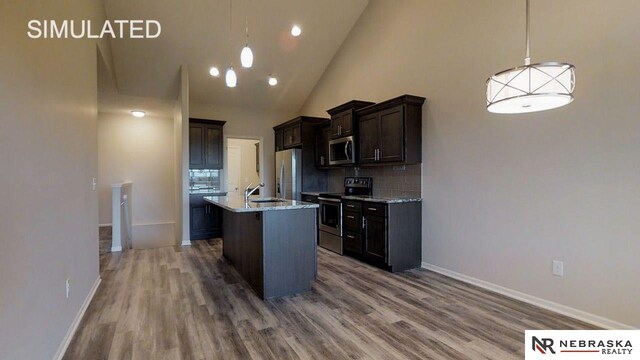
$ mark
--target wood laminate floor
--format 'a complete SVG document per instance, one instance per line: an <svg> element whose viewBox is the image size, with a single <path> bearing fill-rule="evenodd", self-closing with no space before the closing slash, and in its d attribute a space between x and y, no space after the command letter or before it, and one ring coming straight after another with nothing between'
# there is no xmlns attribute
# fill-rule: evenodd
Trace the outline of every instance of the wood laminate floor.
<svg viewBox="0 0 640 360"><path fill-rule="evenodd" d="M523 359L524 329L592 329L590 325L421 269L391 274L324 250L319 250L319 273L313 291L300 295L262 302L221 255L221 239L193 242L192 246L174 247L101 254L102 282L63 359L380 359Z"/></svg>

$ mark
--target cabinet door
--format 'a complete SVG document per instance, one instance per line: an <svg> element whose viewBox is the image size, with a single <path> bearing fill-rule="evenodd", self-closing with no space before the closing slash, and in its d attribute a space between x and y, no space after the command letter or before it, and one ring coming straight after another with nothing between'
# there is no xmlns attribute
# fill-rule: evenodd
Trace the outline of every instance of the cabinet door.
<svg viewBox="0 0 640 360"><path fill-rule="evenodd" d="M204 149L205 145L204 143L205 125L200 123L191 123L189 126L189 169L204 169L206 165L204 155Z"/></svg>
<svg viewBox="0 0 640 360"><path fill-rule="evenodd" d="M283 132L283 139L284 137L283 144L285 149L289 147L293 144L293 128L291 127L287 127L289 128L285 128Z"/></svg>
<svg viewBox="0 0 640 360"><path fill-rule="evenodd" d="M288 127L284 129L283 135L284 139L283 141L285 149L301 145L302 141L301 132L301 124L297 124Z"/></svg>
<svg viewBox="0 0 640 360"><path fill-rule="evenodd" d="M284 150L284 144L283 139L284 141L283 133L283 129L280 129L275 131L275 152Z"/></svg>
<svg viewBox="0 0 640 360"><path fill-rule="evenodd" d="M332 131L330 125L321 129L318 129L316 135L316 155L315 159L316 167L321 168L329 166L329 156L328 158L329 150L329 140L331 136Z"/></svg>
<svg viewBox="0 0 640 360"><path fill-rule="evenodd" d="M207 169L222 169L223 165L222 134L222 126L216 125L207 125L205 129L205 162Z"/></svg>
<svg viewBox="0 0 640 360"><path fill-rule="evenodd" d="M190 224L191 236L194 240L203 238L200 236L209 232L210 223L208 211L208 205L198 202L190 206Z"/></svg>
<svg viewBox="0 0 640 360"><path fill-rule="evenodd" d="M384 134L379 138L379 157L378 161L383 162L400 162L404 161L405 147L405 143L404 139L405 135L404 122L404 115L403 106L398 106L379 113L380 130L380 134Z"/></svg>
<svg viewBox="0 0 640 360"><path fill-rule="evenodd" d="M341 131L341 135L344 136L350 136L354 134L353 113L351 110L349 110L341 114L341 125L342 123Z"/></svg>
<svg viewBox="0 0 640 360"><path fill-rule="evenodd" d="M359 139L359 163L372 163L376 161L376 150L378 147L378 118L377 113L375 113L362 116L359 120L359 126L360 130Z"/></svg>
<svg viewBox="0 0 640 360"><path fill-rule="evenodd" d="M365 257L370 261L377 264L386 264L387 247L386 218L378 216L365 215L365 252Z"/></svg>
<svg viewBox="0 0 640 360"><path fill-rule="evenodd" d="M340 128L342 124L342 117L340 114L333 116L331 118L331 135L330 133L331 139L335 139L341 137Z"/></svg>
<svg viewBox="0 0 640 360"><path fill-rule="evenodd" d="M343 238L343 244L345 252L352 256L361 257L363 253L363 246L361 234L358 232L345 231Z"/></svg>
<svg viewBox="0 0 640 360"><path fill-rule="evenodd" d="M301 124L298 124L291 127L292 141L291 145L293 146L297 146L302 144Z"/></svg>
<svg viewBox="0 0 640 360"><path fill-rule="evenodd" d="M213 205L208 205L208 231L211 235L211 237L217 237L221 236L222 232L222 210L220 207Z"/></svg>

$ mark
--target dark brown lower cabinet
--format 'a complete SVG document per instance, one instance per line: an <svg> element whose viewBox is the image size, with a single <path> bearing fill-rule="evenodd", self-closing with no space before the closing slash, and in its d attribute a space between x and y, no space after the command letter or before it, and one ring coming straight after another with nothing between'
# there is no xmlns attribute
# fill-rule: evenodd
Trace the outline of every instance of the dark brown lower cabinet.
<svg viewBox="0 0 640 360"><path fill-rule="evenodd" d="M384 266L387 265L387 250L388 246L387 242L386 217L368 215L364 215L363 219L364 227L364 258L369 262Z"/></svg>
<svg viewBox="0 0 640 360"><path fill-rule="evenodd" d="M394 272L420 267L421 263L421 202L389 203L343 201L343 242L344 254L356 258L383 269Z"/></svg>
<svg viewBox="0 0 640 360"><path fill-rule="evenodd" d="M203 195L190 195L190 228L191 240L202 240L214 238L222 236L222 213L220 208L204 201Z"/></svg>

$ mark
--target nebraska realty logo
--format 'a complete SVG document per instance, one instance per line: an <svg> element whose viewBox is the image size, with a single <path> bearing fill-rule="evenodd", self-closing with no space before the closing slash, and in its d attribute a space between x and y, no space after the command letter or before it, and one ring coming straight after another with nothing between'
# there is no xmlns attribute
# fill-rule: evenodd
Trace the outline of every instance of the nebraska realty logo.
<svg viewBox="0 0 640 360"><path fill-rule="evenodd" d="M634 345L640 346L640 330L525 330L525 359L529 360L538 359L573 359L612 358L637 359L640 350L634 350Z"/></svg>

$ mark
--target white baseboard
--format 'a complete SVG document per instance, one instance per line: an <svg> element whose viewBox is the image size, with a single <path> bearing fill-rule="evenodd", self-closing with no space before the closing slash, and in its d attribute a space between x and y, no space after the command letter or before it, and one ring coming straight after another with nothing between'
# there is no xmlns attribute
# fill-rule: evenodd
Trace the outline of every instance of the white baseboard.
<svg viewBox="0 0 640 360"><path fill-rule="evenodd" d="M53 359L56 360L61 360L64 356L67 349L82 319L98 288L101 283L101 279L102 278L98 277L95 282L80 309L74 320L68 330Z"/></svg>
<svg viewBox="0 0 640 360"><path fill-rule="evenodd" d="M189 240L182 240L182 241L181 245L184 246L189 246L191 245L191 241Z"/></svg>
<svg viewBox="0 0 640 360"><path fill-rule="evenodd" d="M424 262L422 262L422 268L433 271L452 278L495 292L514 299L546 309L606 329L611 329L630 330L635 328L629 325L625 324L593 314L567 306L540 298L479 279Z"/></svg>
<svg viewBox="0 0 640 360"><path fill-rule="evenodd" d="M99 224L99 227L112 227L112 223L107 223L105 224Z"/></svg>
<svg viewBox="0 0 640 360"><path fill-rule="evenodd" d="M122 246L112 246L111 248L111 252L121 252L122 250Z"/></svg>

